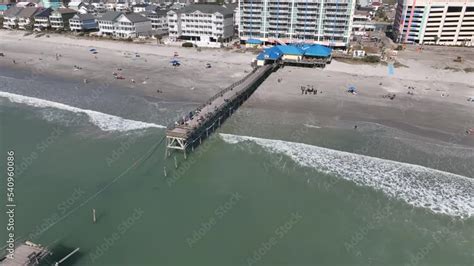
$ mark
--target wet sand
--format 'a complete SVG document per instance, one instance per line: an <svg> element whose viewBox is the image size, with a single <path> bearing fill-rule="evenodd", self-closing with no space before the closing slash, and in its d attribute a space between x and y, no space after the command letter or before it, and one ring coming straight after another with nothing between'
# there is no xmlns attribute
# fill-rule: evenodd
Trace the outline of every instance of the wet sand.
<svg viewBox="0 0 474 266"><path fill-rule="evenodd" d="M393 75L388 75L387 65L355 65L334 61L324 69L285 67L272 74L257 90L241 109L251 110L252 118L249 122L263 126L310 126L315 132L319 128L331 128L352 129L357 125L359 131L374 125L380 125L433 140L470 146L474 146L474 136L466 136L466 129L474 127L474 103L467 102L467 98L474 95L474 74L463 71L474 66L474 54L470 48L458 48L428 47L421 54L411 47L399 53L397 60L405 66L396 68ZM251 70L250 63L255 55L219 49L203 49L200 53L195 49L129 43L114 41L94 41L58 35L36 38L16 32L0 31L0 50L7 55L0 59L0 67L29 69L33 75L52 74L65 78L79 80L88 79L89 87L103 83L128 88L130 95L141 95L162 103L168 102L193 103L185 109L204 102L216 92L238 80ZM314 86L318 91L317 95L301 94L300 86ZM170 63L176 51L182 66L173 68ZM357 87L357 95L346 93L349 86ZM124 76L124 80L114 80L113 71ZM381 97L389 93L396 94L395 100ZM463 56L463 63L454 62L457 56ZM95 55L90 52L91 47L99 52ZM206 63L211 63L212 68L206 68ZM82 68L75 71L74 64ZM245 126L240 133L245 134ZM62 54L57 59L55 54Z"/></svg>

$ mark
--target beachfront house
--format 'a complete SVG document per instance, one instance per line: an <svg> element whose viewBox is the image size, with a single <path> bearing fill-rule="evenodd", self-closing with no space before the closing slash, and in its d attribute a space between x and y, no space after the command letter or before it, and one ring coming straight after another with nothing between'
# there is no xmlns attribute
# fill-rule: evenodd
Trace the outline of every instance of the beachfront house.
<svg viewBox="0 0 474 266"><path fill-rule="evenodd" d="M132 6L132 12L135 13L145 12L146 11L146 7L149 5L146 4L136 4Z"/></svg>
<svg viewBox="0 0 474 266"><path fill-rule="evenodd" d="M154 10L148 10L141 14L145 15L151 21L152 29L153 30L155 34L162 35L167 34L168 32L167 11L165 10L161 10L157 7L155 7Z"/></svg>
<svg viewBox="0 0 474 266"><path fill-rule="evenodd" d="M114 37L126 39L146 36L150 36L152 34L152 30L151 21L147 18L139 14L131 13L126 13L128 14L123 13L116 19Z"/></svg>
<svg viewBox="0 0 474 266"><path fill-rule="evenodd" d="M88 3L90 4L89 9L90 9L94 12L102 13L106 11L105 2L100 0L92 0Z"/></svg>
<svg viewBox="0 0 474 266"><path fill-rule="evenodd" d="M34 26L34 16L38 13L44 10L44 8L40 7L26 7L28 8L24 8L19 12L18 17L18 29L25 30L32 30Z"/></svg>
<svg viewBox="0 0 474 266"><path fill-rule="evenodd" d="M99 28L99 34L102 36L113 36L115 31L115 25L116 19L123 13L119 12L112 11L108 11L101 16L97 18L97 20Z"/></svg>
<svg viewBox="0 0 474 266"><path fill-rule="evenodd" d="M199 46L218 47L223 43L231 40L234 34L234 9L218 5L204 4L196 4L187 6L179 10L172 10L167 13L168 20L169 34L171 40L182 40L194 43Z"/></svg>
<svg viewBox="0 0 474 266"><path fill-rule="evenodd" d="M40 6L40 2L37 0L33 0L29 1L19 1L14 5L17 7L25 8L28 7L38 7Z"/></svg>
<svg viewBox="0 0 474 266"><path fill-rule="evenodd" d="M91 31L96 30L98 29L98 25L95 17L91 14L76 14L70 19L69 20L69 26L71 31Z"/></svg>
<svg viewBox="0 0 474 266"><path fill-rule="evenodd" d="M116 1L114 0L104 0L105 9L111 11L116 11Z"/></svg>
<svg viewBox="0 0 474 266"><path fill-rule="evenodd" d="M78 11L83 7L86 5L82 0L74 0L70 2L69 1L68 7L71 9Z"/></svg>
<svg viewBox="0 0 474 266"><path fill-rule="evenodd" d="M130 5L128 1L126 0L117 0L117 2L115 4L115 10L118 11L129 11L130 7Z"/></svg>
<svg viewBox="0 0 474 266"><path fill-rule="evenodd" d="M66 8L59 8L51 13L50 18L49 16L51 28L57 30L68 30L69 28L69 19L71 19L76 13L76 11L72 9Z"/></svg>
<svg viewBox="0 0 474 266"><path fill-rule="evenodd" d="M49 17L51 14L53 10L50 8L44 8L39 12L34 15L34 30L37 31L41 31L50 28L50 24Z"/></svg>
<svg viewBox="0 0 474 266"><path fill-rule="evenodd" d="M12 0L0 0L0 15L4 15L2 14L8 9L13 6Z"/></svg>
<svg viewBox="0 0 474 266"><path fill-rule="evenodd" d="M3 17L4 15L3 28L8 29L16 29L18 25L18 15L21 11L24 8L16 7L10 7L9 9L4 12Z"/></svg>

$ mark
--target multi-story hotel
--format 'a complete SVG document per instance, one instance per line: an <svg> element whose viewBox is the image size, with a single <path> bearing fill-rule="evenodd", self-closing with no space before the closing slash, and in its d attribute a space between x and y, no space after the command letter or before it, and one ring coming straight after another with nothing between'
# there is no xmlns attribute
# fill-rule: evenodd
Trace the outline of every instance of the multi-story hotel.
<svg viewBox="0 0 474 266"><path fill-rule="evenodd" d="M242 40L253 39L257 39L267 42L300 42L315 43L338 47L343 47L347 46L350 40L352 22L352 18L354 13L356 0L239 0L240 21L239 30L239 35Z"/></svg>
<svg viewBox="0 0 474 266"><path fill-rule="evenodd" d="M169 30L169 35L171 39L178 39L190 41L202 46L209 46L218 45L222 42L227 42L231 40L234 33L233 18L234 10L232 9L217 5L205 4L193 4L178 10L172 10L167 13Z"/></svg>
<svg viewBox="0 0 474 266"><path fill-rule="evenodd" d="M395 36L397 41L405 43L433 44L452 45L463 45L474 46L474 0L399 0L394 24Z"/></svg>

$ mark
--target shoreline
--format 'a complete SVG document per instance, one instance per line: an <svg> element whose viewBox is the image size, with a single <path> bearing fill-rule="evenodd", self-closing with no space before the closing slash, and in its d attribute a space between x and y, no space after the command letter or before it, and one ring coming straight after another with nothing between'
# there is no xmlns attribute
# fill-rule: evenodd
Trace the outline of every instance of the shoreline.
<svg viewBox="0 0 474 266"><path fill-rule="evenodd" d="M407 67L395 69L395 75L388 75L385 65L353 65L334 61L324 69L308 69L292 67L285 67L272 74L254 93L241 108L255 113L258 121L245 121L245 123L277 124L282 126L307 124L307 115L315 116L319 127L346 129L361 123L376 123L421 137L449 143L454 138L461 138L460 144L470 147L474 146L474 138L467 138L462 136L466 129L474 126L474 105L464 100L470 95L474 95L474 75L442 69L434 70L440 64L432 57L440 48L427 48L422 54L413 59L414 50L401 51L397 59ZM198 52L194 49L118 42L77 39L67 36L53 35L49 38L35 38L31 36L21 36L16 32L0 31L0 38L11 37L19 38L0 41L0 49L6 56L0 59L0 67L31 74L28 79L52 76L91 90L98 86L107 86L102 99L119 88L124 97L139 97L144 105L156 105L149 112L163 108L168 115L178 112L185 113L202 103L217 92L243 77L251 69L250 64L253 54L232 52L223 50L205 50ZM299 86L311 85L320 90L319 95L301 95ZM183 66L173 68L167 60L173 58L174 51L178 53ZM463 67L471 67L474 56L467 54ZM206 62L212 61L217 55L221 59L208 70L205 66ZM355 86L358 90L357 96L346 93L348 86ZM126 80L115 80L111 72L119 72ZM393 101L381 97L388 93L398 94ZM416 87L415 95L407 95L410 86ZM430 59L436 62L420 68L420 62L427 63ZM97 48L98 54L90 54L89 47ZM442 56L449 57L459 52L455 50ZM110 110L115 111L114 103L110 100ZM32 39L36 40L33 48L28 42ZM291 118L281 119L282 112ZM43 88L45 95L49 95L48 89ZM51 51L51 43L58 45ZM87 84L81 84L83 79L87 79ZM17 60L18 64L12 64L11 60ZM73 65L78 65L81 69L74 69ZM157 123L156 119L147 121ZM450 67L455 63L447 62ZM62 54L58 59L56 53Z"/></svg>

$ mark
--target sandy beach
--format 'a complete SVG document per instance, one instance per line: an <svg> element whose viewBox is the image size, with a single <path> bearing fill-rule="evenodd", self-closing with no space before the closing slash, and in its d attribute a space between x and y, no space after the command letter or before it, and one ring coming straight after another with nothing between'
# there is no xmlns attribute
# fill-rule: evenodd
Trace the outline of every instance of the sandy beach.
<svg viewBox="0 0 474 266"><path fill-rule="evenodd" d="M5 57L0 57L0 66L32 70L32 75L51 74L67 78L81 80L87 79L88 82L102 83L131 88L145 93L149 96L177 100L188 100L201 102L223 88L238 80L251 70L250 62L254 55L250 53L231 53L218 50L203 49L199 52L196 48L189 48L158 46L154 44L140 44L105 40L97 41L52 34L49 38L45 37L35 38L34 35L24 36L24 32L0 31L0 51L5 53ZM174 68L169 62L175 58L175 52L178 56L176 58L182 65ZM120 80L115 79L113 71L126 79ZM96 49L97 54L93 54L89 49ZM207 63L211 64L212 68L206 68ZM158 95L157 90L163 91Z"/></svg>
<svg viewBox="0 0 474 266"><path fill-rule="evenodd" d="M474 103L468 102L467 98L474 95L474 73L468 71L474 67L474 54L472 49L462 48L427 47L421 52L410 47L398 53L397 60L404 66L395 68L393 75L389 75L387 65L349 64L334 60L324 69L314 69L287 67L280 69L264 82L243 107L252 110L252 119L246 122L268 125L309 125L314 129L325 127L353 128L356 124L359 130L364 130L364 124L376 124L444 142L452 142L453 136L458 136L456 144L474 145L474 138L465 134L467 129L474 127ZM91 84L103 82L126 87L138 93L164 101L180 101L200 104L219 90L238 80L251 70L250 63L255 55L249 52L245 53L220 49L203 49L172 47L112 41L88 40L58 35L36 38L32 35L26 37L22 32L0 31L0 49L6 56L0 59L0 67L30 69L34 75L51 74L78 80L86 79ZM302 94L299 87L310 85L319 91L317 95ZM170 63L176 52L182 65L174 68ZM357 95L347 93L348 86L356 87ZM116 80L112 74L114 71L123 76L125 80ZM389 93L396 94L396 98L392 100L381 97ZM456 56L462 56L463 62L455 62ZM95 55L90 52L93 47L99 52ZM205 68L208 62L213 68ZM308 117L316 118L308 122Z"/></svg>
<svg viewBox="0 0 474 266"><path fill-rule="evenodd" d="M255 51L185 48L102 40L91 40L56 34L36 38L20 32L0 31L0 86L1 135L5 149L14 151L16 210L15 236L49 248L54 255L48 262L58 261L77 247L81 249L66 262L71 265L257 265L367 265L471 265L474 239L474 135L465 134L468 128L474 128L474 103L466 100L474 95L473 50L453 47L427 47L420 53L412 46L399 53L393 74L386 64L364 64L334 60L324 69L283 66L270 75L240 107L198 147L190 150L186 160L180 151L166 157L166 125L170 125L252 70L250 63L255 56ZM314 87L318 94L302 93L301 86ZM182 66L174 67L170 64L176 51ZM348 87L354 87L357 94L347 93ZM113 72L125 78L115 80ZM463 62L454 62L460 55Z"/></svg>

